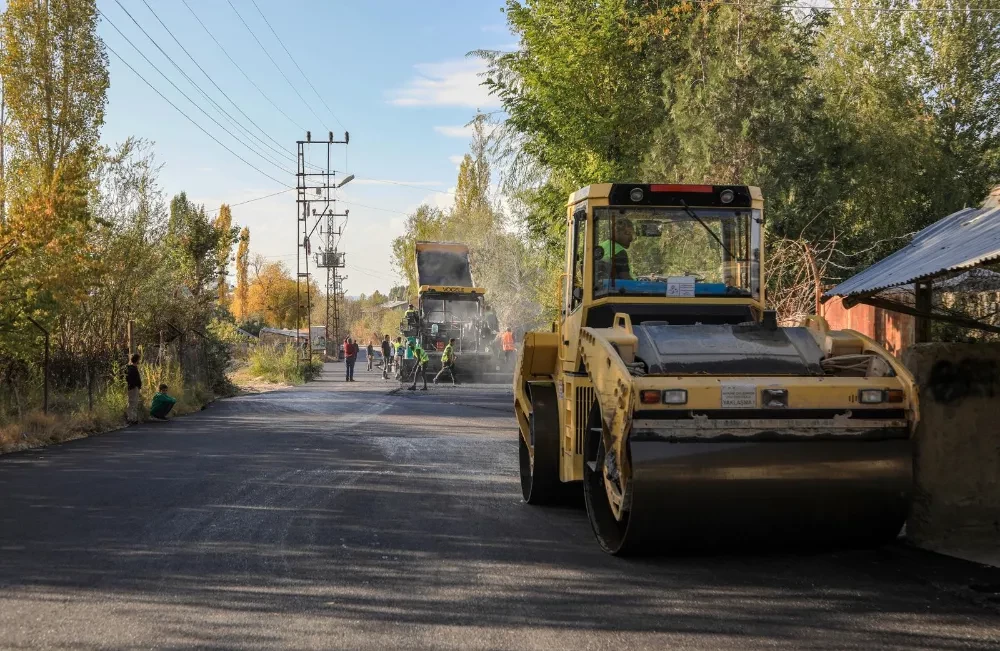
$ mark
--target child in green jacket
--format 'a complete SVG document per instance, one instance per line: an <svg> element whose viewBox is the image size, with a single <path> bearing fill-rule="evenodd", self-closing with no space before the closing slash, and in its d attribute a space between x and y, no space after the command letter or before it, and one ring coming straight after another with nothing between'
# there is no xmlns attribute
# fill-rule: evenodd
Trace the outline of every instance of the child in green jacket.
<svg viewBox="0 0 1000 651"><path fill-rule="evenodd" d="M166 394L168 387L166 384L160 384L158 392L154 395L151 403L150 414L151 417L158 420L166 420L166 417L176 403L176 399Z"/></svg>

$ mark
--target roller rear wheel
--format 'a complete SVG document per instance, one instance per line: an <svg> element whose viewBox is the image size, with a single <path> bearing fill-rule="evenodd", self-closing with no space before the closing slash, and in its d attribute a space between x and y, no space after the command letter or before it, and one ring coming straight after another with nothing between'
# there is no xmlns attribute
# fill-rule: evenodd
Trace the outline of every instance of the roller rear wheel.
<svg viewBox="0 0 1000 651"><path fill-rule="evenodd" d="M537 505L554 503L560 500L564 493L559 477L559 436L558 403L555 388L550 386L532 385L530 389L532 412L529 417L531 443L525 441L523 435L519 435L519 453L522 496L527 503Z"/></svg>

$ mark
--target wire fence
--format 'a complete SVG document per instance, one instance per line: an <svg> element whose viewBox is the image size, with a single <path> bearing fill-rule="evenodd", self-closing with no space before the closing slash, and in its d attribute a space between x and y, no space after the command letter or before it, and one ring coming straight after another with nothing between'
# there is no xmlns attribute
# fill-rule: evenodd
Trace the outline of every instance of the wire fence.
<svg viewBox="0 0 1000 651"><path fill-rule="evenodd" d="M44 345L39 344L36 350L20 355L0 354L0 423L18 419L31 412L66 413L95 410L107 406L109 396L123 396L126 390L125 369L129 361L129 347L124 345L116 349L85 352L71 350L55 345L45 354ZM245 358L249 353L249 345L226 345L214 340L187 333L170 341L143 341L133 345L140 358L140 372L143 378L143 394L153 394L160 383L172 384L175 391L200 391L220 393L225 391L226 373L234 358Z"/></svg>

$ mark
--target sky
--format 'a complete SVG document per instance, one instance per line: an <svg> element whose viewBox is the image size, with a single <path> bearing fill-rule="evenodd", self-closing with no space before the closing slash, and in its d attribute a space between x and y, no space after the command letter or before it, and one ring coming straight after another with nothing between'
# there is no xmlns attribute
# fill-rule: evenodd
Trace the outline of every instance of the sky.
<svg viewBox="0 0 1000 651"><path fill-rule="evenodd" d="M152 140L157 161L163 165L159 181L168 198L181 191L213 213L221 203L235 204L295 187L295 143L310 129L314 140L350 132L350 145L333 148L332 163L340 180L353 173L356 179L339 191L338 212L350 212L339 249L346 252L345 291L349 296L388 290L398 279L391 266L391 240L402 233L405 216L423 202L443 207L451 204L460 158L468 150L469 122L478 110L495 112L500 104L480 85L484 62L467 54L474 50L513 50L517 42L506 27L501 0L281 0L226 0L123 0L97 0L102 16L99 32L108 49L111 82L102 140L110 146L131 136ZM251 252L286 264L294 273L296 261L296 192L292 191L232 208L234 222L251 230ZM311 147L312 162L325 164L326 147Z"/></svg>

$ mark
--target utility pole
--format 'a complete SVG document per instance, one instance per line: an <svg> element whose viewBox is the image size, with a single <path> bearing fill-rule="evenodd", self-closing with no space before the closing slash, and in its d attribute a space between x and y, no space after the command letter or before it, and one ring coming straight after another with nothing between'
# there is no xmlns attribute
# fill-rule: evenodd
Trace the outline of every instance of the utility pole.
<svg viewBox="0 0 1000 651"><path fill-rule="evenodd" d="M345 132L343 140L335 140L333 133L329 132L327 141L312 141L311 132L306 132L306 139L297 141L297 270L296 275L297 297L296 340L299 364L311 362L312 347L311 300L309 263L313 255L311 238L319 226L320 234L326 236L325 246L320 246L314 258L318 268L327 268L327 312L325 325L328 356L331 351L331 298L330 291L331 283L336 284L338 269L344 267L344 254L337 249L344 225L337 226L337 217L347 217L347 211L341 214L336 213L334 191L352 181L353 175L349 176L338 183L331 165L331 153L334 145L348 145L349 133ZM306 151L313 147L326 147L326 165L323 169L307 163ZM334 336L339 338L339 302L335 297L333 307ZM301 342L303 314L305 319L305 342ZM308 171L309 165L320 171Z"/></svg>

